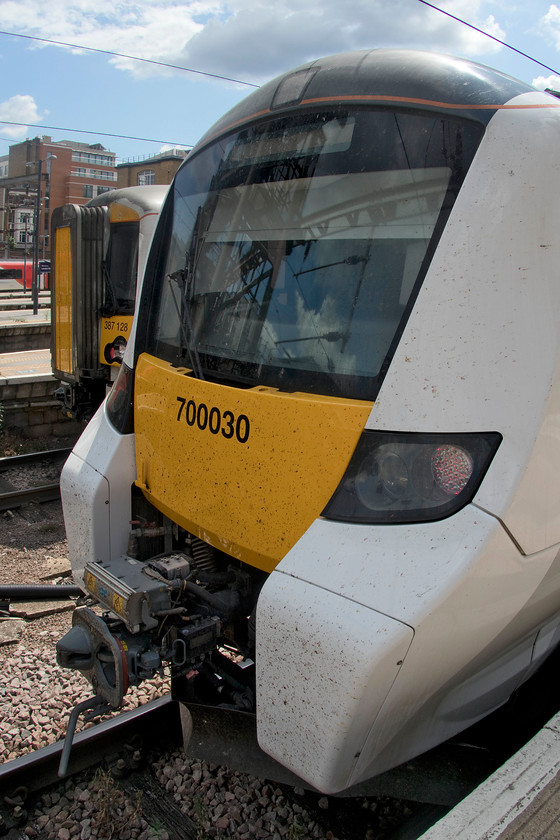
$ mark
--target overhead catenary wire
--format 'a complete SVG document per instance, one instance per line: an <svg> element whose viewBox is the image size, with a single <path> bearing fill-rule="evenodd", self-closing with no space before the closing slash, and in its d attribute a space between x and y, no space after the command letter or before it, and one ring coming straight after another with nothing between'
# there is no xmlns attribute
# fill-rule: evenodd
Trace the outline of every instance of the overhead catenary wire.
<svg viewBox="0 0 560 840"><path fill-rule="evenodd" d="M53 39L0 30L0 35L20 38L75 49L93 52L114 57L117 57L158 66L182 71L205 76L219 80L256 88L261 87L257 84L246 81L204 71L164 62L153 59L130 55L109 50L71 43Z"/></svg>
<svg viewBox="0 0 560 840"><path fill-rule="evenodd" d="M16 122L3 120L0 120L0 124L36 128L75 133L97 135L121 139L126 139L149 142L160 143L176 147L187 148L192 148L192 144L186 144L182 142L175 142L154 138L150 138L128 135L105 132L40 124Z"/></svg>
<svg viewBox="0 0 560 840"><path fill-rule="evenodd" d="M550 71L556 75L560 76L560 71L536 59L530 55L520 50L503 40L498 38L451 13L435 5L427 0L419 0L420 3L435 10L448 17L509 49L519 55Z"/></svg>
<svg viewBox="0 0 560 840"><path fill-rule="evenodd" d="M200 75L220 80L255 88L259 88L259 85L242 80L159 61L88 46L80 45L53 39L0 30L1 35L35 41L112 56L150 64ZM146 142L160 143L176 147L191 148L193 144L188 144L155 138L141 137L110 132L96 131L32 123L28 123L0 120L0 124L75 133Z"/></svg>

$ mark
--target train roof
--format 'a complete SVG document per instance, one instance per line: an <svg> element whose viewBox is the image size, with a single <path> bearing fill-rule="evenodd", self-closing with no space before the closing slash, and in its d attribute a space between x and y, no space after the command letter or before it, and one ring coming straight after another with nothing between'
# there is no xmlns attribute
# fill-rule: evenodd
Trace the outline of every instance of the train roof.
<svg viewBox="0 0 560 840"><path fill-rule="evenodd" d="M247 97L222 117L202 138L193 151L197 150L215 137L256 119L280 111L304 108L314 105L368 104L431 110L462 115L486 124L498 108L517 95L535 90L531 86L486 66L451 56L431 52L399 49L372 49L338 54L315 60L294 69L269 82Z"/></svg>
<svg viewBox="0 0 560 840"><path fill-rule="evenodd" d="M159 211L169 188L168 185L146 185L142 186L125 187L108 191L99 195L87 202L87 206L93 207L100 206L109 206L116 202L123 204L130 207L139 213L154 211Z"/></svg>

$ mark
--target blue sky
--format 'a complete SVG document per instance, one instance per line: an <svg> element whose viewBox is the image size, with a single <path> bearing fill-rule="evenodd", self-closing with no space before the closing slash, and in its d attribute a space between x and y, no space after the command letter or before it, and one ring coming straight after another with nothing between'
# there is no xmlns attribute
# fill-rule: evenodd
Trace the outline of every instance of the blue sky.
<svg viewBox="0 0 560 840"><path fill-rule="evenodd" d="M310 59L345 50L393 46L435 50L467 57L506 72L539 87L560 87L560 6L539 0L442 0L433 4L487 32L558 71L558 76L417 0L282 0L272 4L265 0L35 0L0 0L0 30L117 52L221 75L258 85ZM45 134L56 140L71 139L102 144L116 153L119 161L156 154L164 145L193 145L215 120L253 89L248 86L91 52L80 51L3 34L0 38L0 122L0 155L7 154L10 143ZM107 134L147 138L137 141ZM47 127L94 132L84 134Z"/></svg>

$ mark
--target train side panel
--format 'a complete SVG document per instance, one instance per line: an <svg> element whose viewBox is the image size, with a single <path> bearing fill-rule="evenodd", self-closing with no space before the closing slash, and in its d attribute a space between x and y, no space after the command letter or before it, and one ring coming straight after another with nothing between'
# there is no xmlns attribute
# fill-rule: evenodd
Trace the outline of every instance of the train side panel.
<svg viewBox="0 0 560 840"><path fill-rule="evenodd" d="M560 113L557 107L546 107L546 94L525 94L494 116L488 128L449 222L368 424L368 428L407 429L413 416L416 430L498 429L504 438L475 503L502 519L526 555L560 542L559 484L560 466L560 382L558 313L560 309L560 288L557 281L559 250L555 228L560 209L560 164L554 150L560 127Z"/></svg>
<svg viewBox="0 0 560 840"><path fill-rule="evenodd" d="M298 579L350 599L413 628L414 640L381 710L372 711L370 732L357 759L350 749L334 774L321 780L331 792L338 789L346 768L345 784L354 784L440 742L453 729L462 730L503 703L529 673L540 628L549 620L553 629L560 623L560 506L560 385L557 266L560 256L554 225L560 211L560 168L554 150L560 126L560 111L546 108L546 96L528 93L492 119L453 211L388 374L366 424L371 429L430 431L499 429L504 439L471 508L437 524L390 527L343 526L317 520L278 566L261 593L258 616L261 650L259 674L259 740L261 747L308 779L320 752L321 733L328 729L333 716L322 698L329 695L318 674L309 675L309 647L321 637L311 609L306 619L312 630L301 635L296 617L277 596L279 575L287 575L293 590ZM324 689L309 708L310 729L317 739L315 750L302 749L286 709L297 707L315 683ZM299 651L293 656L276 655L269 642L280 625L286 648ZM401 727L396 745L387 724L396 716ZM535 132L533 107L541 105L546 115ZM361 531L359 553L352 550L356 527ZM441 637L455 640L442 654Z"/></svg>
<svg viewBox="0 0 560 840"><path fill-rule="evenodd" d="M131 516L130 489L136 475L133 436L118 434L105 418L105 408L103 403L88 425L65 463L61 480L61 494L67 538L72 554L74 579L82 586L84 565L87 560L95 559L101 562L108 562L112 556L120 556L126 552L129 537ZM86 517L82 514L86 508L91 514Z"/></svg>
<svg viewBox="0 0 560 840"><path fill-rule="evenodd" d="M21 290L30 291L33 286L33 276L34 262L31 256L25 259L0 259L0 278L1 288L5 290ZM39 271L37 283L39 290L50 289L50 271ZM48 267L48 261L45 266Z"/></svg>

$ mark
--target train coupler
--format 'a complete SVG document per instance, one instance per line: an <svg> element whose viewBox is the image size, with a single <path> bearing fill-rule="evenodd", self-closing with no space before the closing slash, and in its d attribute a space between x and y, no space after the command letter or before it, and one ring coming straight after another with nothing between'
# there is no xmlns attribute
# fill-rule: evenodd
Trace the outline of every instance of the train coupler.
<svg viewBox="0 0 560 840"><path fill-rule="evenodd" d="M73 627L56 643L57 663L62 667L79 670L93 686L94 692L114 709L118 709L129 687L128 670L124 647L117 637L112 634L106 622L87 607L74 610L72 621Z"/></svg>

